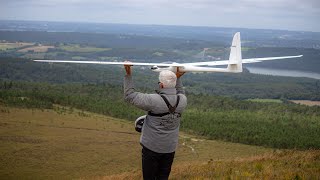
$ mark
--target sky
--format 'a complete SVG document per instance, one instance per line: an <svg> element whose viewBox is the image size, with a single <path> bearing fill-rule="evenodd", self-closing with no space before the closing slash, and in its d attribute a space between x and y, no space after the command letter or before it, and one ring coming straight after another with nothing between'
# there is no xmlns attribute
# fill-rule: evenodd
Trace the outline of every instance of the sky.
<svg viewBox="0 0 320 180"><path fill-rule="evenodd" d="M320 32L320 0L0 0L0 20L26 20L49 21L59 21L113 23L138 24L175 25L227 27L234 27L264 29L274 29L291 30Z"/></svg>

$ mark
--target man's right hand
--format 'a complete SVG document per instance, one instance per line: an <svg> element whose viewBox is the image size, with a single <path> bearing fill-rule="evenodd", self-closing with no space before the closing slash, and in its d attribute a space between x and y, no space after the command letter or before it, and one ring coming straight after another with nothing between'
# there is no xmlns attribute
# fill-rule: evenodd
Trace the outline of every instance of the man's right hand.
<svg viewBox="0 0 320 180"><path fill-rule="evenodd" d="M131 75L131 66L133 65L124 65L125 70L127 75ZM129 61L125 61L125 63L132 63Z"/></svg>

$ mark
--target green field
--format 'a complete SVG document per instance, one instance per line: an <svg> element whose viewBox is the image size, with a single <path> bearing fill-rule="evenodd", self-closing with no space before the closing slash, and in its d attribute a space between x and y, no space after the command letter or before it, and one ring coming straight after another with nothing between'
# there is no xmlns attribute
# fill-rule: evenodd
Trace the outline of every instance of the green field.
<svg viewBox="0 0 320 180"><path fill-rule="evenodd" d="M281 103L283 102L279 99L261 99L255 98L257 99L248 99L248 101L256 102L260 102L273 103Z"/></svg>
<svg viewBox="0 0 320 180"><path fill-rule="evenodd" d="M73 55L72 60L86 60L86 58L81 56L74 56Z"/></svg>
<svg viewBox="0 0 320 180"><path fill-rule="evenodd" d="M96 114L55 106L54 110L22 109L0 106L0 140L1 144L0 151L0 179L60 179L101 177L135 171L140 173L141 149L139 142L139 133L134 131L132 122L126 121ZM207 162L211 160L231 160L237 158L244 158L263 154L271 151L271 149L261 147L216 141L207 140L182 133L174 165L175 167L179 167L184 164L189 163L200 163Z"/></svg>
<svg viewBox="0 0 320 180"><path fill-rule="evenodd" d="M247 51L256 49L257 48L249 47L243 47L242 45L241 50L242 51Z"/></svg>
<svg viewBox="0 0 320 180"><path fill-rule="evenodd" d="M108 51L112 49L110 48L101 48L89 46L81 46L77 44L72 44L68 45L61 45L56 49L61 50L69 52L75 52L84 53L95 52Z"/></svg>

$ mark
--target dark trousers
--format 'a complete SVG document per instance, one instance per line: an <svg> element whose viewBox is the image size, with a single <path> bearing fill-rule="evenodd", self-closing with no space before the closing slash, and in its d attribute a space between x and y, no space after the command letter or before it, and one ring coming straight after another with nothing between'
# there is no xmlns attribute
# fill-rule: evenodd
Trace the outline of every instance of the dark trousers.
<svg viewBox="0 0 320 180"><path fill-rule="evenodd" d="M150 150L144 147L142 149L142 159L143 179L146 180L167 180L169 176L171 170L171 166L174 158L175 152L171 153L157 153Z"/></svg>

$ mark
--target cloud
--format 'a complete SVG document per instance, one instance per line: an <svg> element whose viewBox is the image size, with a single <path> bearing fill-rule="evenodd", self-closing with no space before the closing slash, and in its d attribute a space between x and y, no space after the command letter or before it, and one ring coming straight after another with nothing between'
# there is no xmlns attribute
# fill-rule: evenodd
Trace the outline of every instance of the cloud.
<svg viewBox="0 0 320 180"><path fill-rule="evenodd" d="M240 0L236 1L232 0L139 0L70 0L6 0L0 0L0 19L18 19L41 20L70 21L88 21L101 22L124 23L151 24L166 24L189 25L216 26L230 26L254 28L292 29L303 30L320 31L320 26L318 22L320 18L320 0L270 0L266 1L258 0Z"/></svg>
<svg viewBox="0 0 320 180"><path fill-rule="evenodd" d="M276 10L283 11L310 10L320 12L320 1L316 0L307 0L303 1L299 0L270 0L266 1L256 0L240 0L236 1L232 0L223 0L225 1L217 0L163 0L89 0L67 0L69 1L61 0L0 0L1 5L8 6L12 8L15 7L21 7L21 6L38 8L36 7L61 7L65 6L70 7L79 7L79 8L87 6L92 7L97 7L102 6L108 9L111 7L125 8L129 9L144 9L165 8L169 9L176 8L182 8L179 10L193 10L210 9L213 11L225 11L229 12L231 8L231 10L244 12L250 10L268 10L272 11Z"/></svg>

